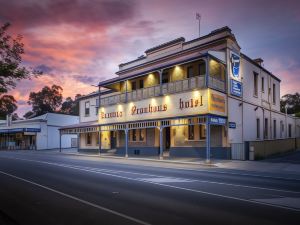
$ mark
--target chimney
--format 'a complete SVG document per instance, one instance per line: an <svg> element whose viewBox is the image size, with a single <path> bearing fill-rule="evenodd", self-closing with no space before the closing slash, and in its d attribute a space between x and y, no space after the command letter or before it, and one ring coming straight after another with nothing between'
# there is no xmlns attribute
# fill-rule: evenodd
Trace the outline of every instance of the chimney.
<svg viewBox="0 0 300 225"><path fill-rule="evenodd" d="M261 66L263 66L263 59L259 58L254 59L253 61Z"/></svg>

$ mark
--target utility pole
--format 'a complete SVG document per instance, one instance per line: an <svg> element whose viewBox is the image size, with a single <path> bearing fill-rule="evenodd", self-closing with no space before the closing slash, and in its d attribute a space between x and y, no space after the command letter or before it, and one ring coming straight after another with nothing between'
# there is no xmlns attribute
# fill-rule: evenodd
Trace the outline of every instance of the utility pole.
<svg viewBox="0 0 300 225"><path fill-rule="evenodd" d="M200 31L201 23L201 14L197 13L196 14L196 20L200 21L199 22L199 38L201 35Z"/></svg>

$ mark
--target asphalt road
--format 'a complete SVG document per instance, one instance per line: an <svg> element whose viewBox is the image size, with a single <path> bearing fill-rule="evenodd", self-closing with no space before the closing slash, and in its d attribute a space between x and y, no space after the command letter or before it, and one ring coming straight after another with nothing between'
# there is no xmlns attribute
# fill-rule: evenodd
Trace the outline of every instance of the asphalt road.
<svg viewBox="0 0 300 225"><path fill-rule="evenodd" d="M182 225L193 224L203 225L216 224L228 225L233 224L243 225L292 224L299 224L300 218L300 177L277 174L244 172L204 167L190 169L174 168L169 163L166 167L159 165L151 166L151 163L132 163L128 161L125 163L120 160L64 155L57 153L11 152L2 152L0 154L0 224L24 224L28 225L57 224L89 224L117 225L128 224L178 224Z"/></svg>

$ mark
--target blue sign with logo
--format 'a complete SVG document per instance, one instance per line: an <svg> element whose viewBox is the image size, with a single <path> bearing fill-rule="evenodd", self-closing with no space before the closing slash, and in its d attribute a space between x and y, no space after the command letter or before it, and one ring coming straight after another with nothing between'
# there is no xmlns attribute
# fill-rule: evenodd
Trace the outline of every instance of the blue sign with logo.
<svg viewBox="0 0 300 225"><path fill-rule="evenodd" d="M238 81L231 79L230 86L230 93L235 96L240 97L242 97L242 83Z"/></svg>
<svg viewBox="0 0 300 225"><path fill-rule="evenodd" d="M239 78L239 74L240 62L240 56L237 54L233 52L231 52L230 63L231 61L231 68L233 77L238 78Z"/></svg>
<svg viewBox="0 0 300 225"><path fill-rule="evenodd" d="M225 125L226 123L226 118L214 116L211 116L209 122L210 120L210 124L217 125Z"/></svg>
<svg viewBox="0 0 300 225"><path fill-rule="evenodd" d="M228 126L229 124L229 128L236 129L236 123L234 122L229 122Z"/></svg>

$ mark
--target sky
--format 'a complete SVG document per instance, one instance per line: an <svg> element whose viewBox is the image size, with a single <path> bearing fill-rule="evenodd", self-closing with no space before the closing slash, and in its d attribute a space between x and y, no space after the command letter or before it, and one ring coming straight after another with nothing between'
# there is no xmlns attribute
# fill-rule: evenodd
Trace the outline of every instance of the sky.
<svg viewBox="0 0 300 225"><path fill-rule="evenodd" d="M60 85L63 89L63 97L73 97L77 94L87 94L98 89L92 86L103 80L115 77L119 64L135 59L143 54L146 49L179 37L185 37L186 41L198 37L198 22L195 18L196 11L201 14L201 35L209 34L212 30L225 26L230 27L241 47L242 52L252 58L261 57L264 61L264 66L282 80L281 85L281 95L288 93L300 92L300 0L280 0L263 0L170 0L0 0L0 24L7 22L11 23L10 33L13 35L22 34L26 52L23 56L23 64L28 67L42 70L44 73L41 77L19 82L16 88L9 92L18 100L18 108L17 112L21 117L32 108L27 103L30 92L39 90L46 85L50 86L54 84Z"/></svg>

